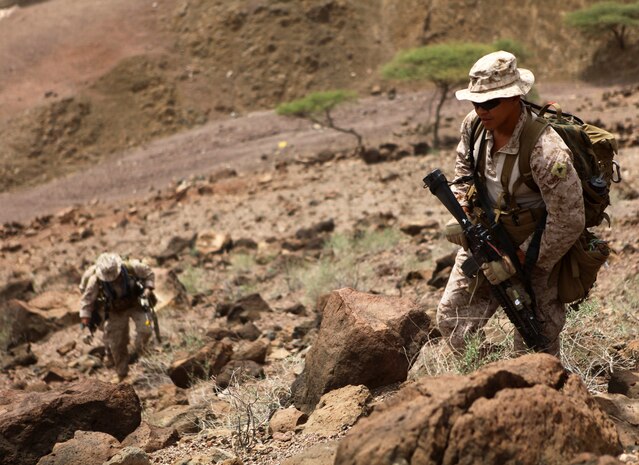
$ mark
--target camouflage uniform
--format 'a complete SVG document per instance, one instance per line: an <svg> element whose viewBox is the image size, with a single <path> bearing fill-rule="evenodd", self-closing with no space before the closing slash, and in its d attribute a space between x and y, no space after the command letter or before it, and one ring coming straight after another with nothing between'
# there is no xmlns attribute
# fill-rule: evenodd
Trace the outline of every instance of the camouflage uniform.
<svg viewBox="0 0 639 465"><path fill-rule="evenodd" d="M585 217L581 183L572 163L570 152L561 138L550 126L542 132L531 153L530 162L533 180L540 189L539 193L532 191L522 182L512 195L521 209L545 207L547 214L546 226L542 234L538 260L531 273L531 285L536 298L537 316L543 333L550 342L545 351L552 354L559 354L559 335L565 323L565 306L558 300L556 279L550 279L553 267L577 240L584 228ZM453 269L437 311L437 319L440 330L454 349L462 350L468 336L481 330L499 306L491 294L489 285L481 275L475 283L461 272L461 264L469 257L469 252L459 249ZM518 155L522 129L527 118L534 117L522 104L518 122L508 142L492 155L493 139L491 131L486 131L486 142L484 172L487 193L492 206L496 207L501 200L503 188L500 180L506 157ZM471 175L472 171L467 155L471 136L471 126L477 115L473 109L462 122L461 137L457 150L455 177ZM471 206L466 196L469 185L460 184L452 188L462 206ZM510 192L519 176L519 169L517 160L513 167L509 185ZM530 241L529 237L513 242L525 252ZM515 348L519 350L526 347L517 331L515 337ZM494 93L498 93L499 86L494 84L496 77L492 74ZM480 141L476 140L474 153L478 155ZM502 202L500 209L508 209ZM474 100L464 95L461 99ZM469 91L459 91L470 95ZM471 69L471 87L473 82Z"/></svg>
<svg viewBox="0 0 639 465"><path fill-rule="evenodd" d="M107 349L111 353L117 375L122 379L128 374L129 356L128 352L129 334L129 317L133 320L135 327L135 349L137 353L142 353L152 333L152 327L148 325L146 316L140 305L138 297L132 293L131 287L127 290L123 271L115 281L108 283L102 282L96 274L91 274L84 280L86 284L81 300L80 318L90 318L100 294L106 292L105 287L109 286L113 293L113 301L108 311L108 317L104 324L104 342ZM131 260L128 264L133 276L129 277L129 287L133 284L133 278L140 280L146 289L153 289L155 280L152 269L138 260Z"/></svg>

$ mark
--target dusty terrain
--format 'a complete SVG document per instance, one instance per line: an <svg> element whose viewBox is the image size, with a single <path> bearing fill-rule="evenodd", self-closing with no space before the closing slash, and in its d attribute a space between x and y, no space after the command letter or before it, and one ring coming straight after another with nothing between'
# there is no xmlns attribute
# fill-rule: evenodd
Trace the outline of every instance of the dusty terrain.
<svg viewBox="0 0 639 465"><path fill-rule="evenodd" d="M0 191L36 185L68 173L84 169L124 150L225 117L269 108L312 91L345 88L357 90L365 97L375 85L386 91L397 84L381 80L379 70L398 50L438 41L455 40L490 42L517 38L527 49L526 63L535 69L540 78L564 80L586 74L590 82L621 83L637 76L634 44L622 56L600 39L586 39L559 24L559 13L584 6L590 1L570 0L558 6L549 1L532 3L523 8L516 2L505 3L426 0L361 2L356 0L250 1L161 0L152 2L52 0L6 10L0 33ZM465 20L464 12L472 10L476 21Z"/></svg>
<svg viewBox="0 0 639 465"><path fill-rule="evenodd" d="M38 362L3 370L0 388L48 391L80 378L111 380L113 373L101 364L82 366L101 341L85 344L75 319L80 274L103 250L146 260L163 279L159 316L166 342L132 365L129 381L142 400L145 420L158 412L170 362L184 351L193 351L211 338L212 328L221 325L220 306L258 292L273 310L254 324L269 348L260 389L287 391L316 335L317 300L328 291L347 286L368 292L412 298L432 314L441 295L442 281L432 280L437 260L455 250L439 232L449 216L422 186L421 178L435 167L452 176L455 136L468 107L452 101L446 106L443 136L450 140L443 150L416 154L414 148L430 141L424 132L432 90L399 87L395 98L389 98L390 84L380 81L375 70L399 48L454 37L453 24L460 36L494 40L494 25L457 18L453 12L472 3L496 17L492 2L384 1L220 2L192 1L124 2L50 0L15 10L0 20L0 135L0 206L0 307L14 297L31 307L71 315L52 332L29 345ZM631 81L598 85L577 79L580 72L592 72L592 56L582 52L565 59L558 41L575 44L575 35L554 25L545 1L521 11L517 5L499 18L513 35L521 24L534 23L520 38L530 43L534 31L557 34L553 40L540 39L529 66L536 71L540 96L612 131L619 138L623 183L613 186L610 227L596 230L617 251L600 276L585 311L567 329L562 361L582 377L591 392L605 392L612 370L638 361L621 355L639 338L637 315L639 134L639 88ZM276 116L271 107L279 101L328 87L354 87L363 94L359 101L336 112L338 121L363 133L368 148L397 143L396 158L373 165L354 155L352 139L306 122ZM274 440L261 424L256 445L235 449L227 425L202 423L202 431L152 455L152 462L170 464L216 446L233 452L246 463L276 464L318 442L337 441L345 432L326 438L300 434ZM184 393L191 405L213 404L219 399L210 381L204 381ZM230 238L220 250L208 251L195 237ZM497 317L493 325L512 335L512 327ZM374 394L377 403L394 393L392 388ZM559 80L556 71L560 64L572 78ZM0 343L11 342L11 335L0 329ZM171 297L181 283L179 306ZM588 2L563 2L567 10ZM380 95L369 95L372 85L381 85ZM93 19L79 28L77 18Z"/></svg>

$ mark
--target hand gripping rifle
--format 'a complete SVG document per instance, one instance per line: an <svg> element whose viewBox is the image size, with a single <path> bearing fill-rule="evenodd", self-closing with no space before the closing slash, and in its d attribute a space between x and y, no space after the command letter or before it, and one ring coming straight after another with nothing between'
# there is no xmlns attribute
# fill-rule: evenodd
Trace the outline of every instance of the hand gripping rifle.
<svg viewBox="0 0 639 465"><path fill-rule="evenodd" d="M501 260L502 255L489 230L480 224L472 224L450 188L444 175L439 169L435 169L423 179L424 185L434 194L453 216L461 226L469 247L472 257L462 265L462 270L467 277L472 278L476 277L480 266L484 263ZM536 350L543 350L548 344L547 339L543 336L534 312L534 302L521 286L517 286L510 279L498 284L489 286L493 295L529 347Z"/></svg>

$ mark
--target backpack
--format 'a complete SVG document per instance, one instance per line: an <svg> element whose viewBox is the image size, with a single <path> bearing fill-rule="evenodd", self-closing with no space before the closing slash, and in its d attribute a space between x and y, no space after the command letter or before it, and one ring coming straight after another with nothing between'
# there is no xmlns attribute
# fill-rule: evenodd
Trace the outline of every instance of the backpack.
<svg viewBox="0 0 639 465"><path fill-rule="evenodd" d="M615 158L618 151L617 141L612 134L596 126L584 123L581 119L572 114L564 113L556 102L542 107L524 100L523 102L531 112L538 116L535 120L529 118L521 133L518 165L521 177L515 181L514 192L523 182L531 191L540 192L533 179L530 164L530 156L535 145L542 132L549 125L558 133L571 151L573 164L581 182L584 201L585 221L585 228L582 234L572 247L560 260L551 272L551 277L558 278L558 288L559 300L564 303L571 303L583 300L593 286L600 268L607 260L611 251L606 242L599 240L588 228L600 225L605 218L610 226L610 219L605 210L610 204L610 186L621 181L620 167ZM472 128L470 145L473 147L481 125L478 117ZM509 181L505 180L507 186Z"/></svg>
<svg viewBox="0 0 639 465"><path fill-rule="evenodd" d="M541 107L529 102L523 101L539 118L525 126L520 139L520 151L519 166L523 181L530 189L539 193L539 189L533 181L530 166L530 156L533 148L542 131L549 125L559 134L572 153L573 164L581 181L584 200L586 228L599 226L605 218L610 226L610 219L605 210L610 204L610 188L612 183L619 183L621 180L619 163L614 159L618 152L617 142L612 134L596 126L585 123L573 114L563 113L559 105L554 103Z"/></svg>

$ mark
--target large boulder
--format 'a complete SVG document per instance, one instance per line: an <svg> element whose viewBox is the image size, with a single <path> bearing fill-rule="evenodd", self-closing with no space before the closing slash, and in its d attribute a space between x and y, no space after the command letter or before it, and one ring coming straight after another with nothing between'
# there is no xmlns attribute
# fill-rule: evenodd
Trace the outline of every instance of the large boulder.
<svg viewBox="0 0 639 465"><path fill-rule="evenodd" d="M19 391L0 391L0 465L32 465L41 457L51 452L54 444L71 439L76 431L94 431L106 433L121 441L138 427L141 421L141 403L132 386L125 384L113 384L92 380L88 380L72 384L61 390L54 390L41 393L27 393Z"/></svg>
<svg viewBox="0 0 639 465"><path fill-rule="evenodd" d="M80 323L79 313L77 309L79 300L79 296L73 293L57 291L45 291L27 302L30 310L39 314L60 327L64 327Z"/></svg>
<svg viewBox="0 0 639 465"><path fill-rule="evenodd" d="M57 325L33 309L25 302L13 299L0 306L0 319L3 323L3 331L6 335L0 341L4 347L0 347L0 349L13 347L24 342L35 342L43 338L58 327Z"/></svg>
<svg viewBox="0 0 639 465"><path fill-rule="evenodd" d="M0 318L8 336L5 345L10 347L23 342L34 342L43 338L51 332L58 329L80 323L79 316L76 308L78 303L79 297L73 293L56 291L46 291L27 301L12 299L5 301L0 298ZM6 287L2 292L8 292Z"/></svg>
<svg viewBox="0 0 639 465"><path fill-rule="evenodd" d="M510 464L533 465L544 463L567 463L579 452L616 455L623 452L615 427L591 396L578 376L568 373L556 358L545 354L529 354L516 359L494 363L468 376L449 375L423 378L405 386L391 399L381 406L369 417L360 420L340 443L334 465L388 465L401 463L415 465L445 464L468 465Z"/></svg>
<svg viewBox="0 0 639 465"><path fill-rule="evenodd" d="M309 414L325 393L347 385L365 385L370 389L406 380L410 361L427 339L430 323L428 316L410 299L362 293L349 288L331 292L323 308L323 317L316 342L307 353L304 371L293 383L292 394L295 407Z"/></svg>

